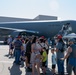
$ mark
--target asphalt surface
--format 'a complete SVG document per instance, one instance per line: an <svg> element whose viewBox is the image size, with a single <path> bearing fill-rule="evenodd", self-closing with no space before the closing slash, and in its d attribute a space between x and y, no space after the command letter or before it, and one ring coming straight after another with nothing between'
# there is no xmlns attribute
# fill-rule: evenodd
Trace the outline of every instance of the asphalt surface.
<svg viewBox="0 0 76 75"><path fill-rule="evenodd" d="M9 48L8 45L0 45L0 75L32 75L31 72L27 72L26 69L25 63L23 67L22 65L20 66L13 63L14 62L14 58L9 58L8 55ZM49 50L48 60L48 64L47 73L46 75L52 75L51 72L51 51ZM40 73L42 73L42 70L40 68ZM35 72L35 75L37 75L37 72ZM56 66L56 70L57 72L57 68ZM72 75L73 75L73 74L72 73Z"/></svg>

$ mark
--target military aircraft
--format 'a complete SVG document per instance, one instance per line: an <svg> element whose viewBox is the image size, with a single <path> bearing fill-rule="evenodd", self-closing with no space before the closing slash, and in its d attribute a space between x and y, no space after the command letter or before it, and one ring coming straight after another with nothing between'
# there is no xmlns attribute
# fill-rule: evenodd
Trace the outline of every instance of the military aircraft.
<svg viewBox="0 0 76 75"><path fill-rule="evenodd" d="M1 22L0 25L0 34L1 36L6 35L15 34L15 35L14 36L21 33L23 34L27 33L28 34L35 34L36 36L36 34L41 36L42 35L46 37L52 37L56 35L58 33L60 33L58 32L62 29L63 31L63 28L64 30L63 25L67 26L65 25L70 25L71 28L72 26L72 30L75 34L76 32L76 21L75 20L71 20L59 21L53 21L47 20L49 21L28 21L14 22ZM16 34L14 33L18 33Z"/></svg>

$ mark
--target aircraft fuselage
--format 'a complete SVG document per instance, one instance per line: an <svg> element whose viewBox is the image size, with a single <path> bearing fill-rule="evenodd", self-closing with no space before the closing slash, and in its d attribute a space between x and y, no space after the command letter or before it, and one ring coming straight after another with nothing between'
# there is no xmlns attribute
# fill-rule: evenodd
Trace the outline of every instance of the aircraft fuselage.
<svg viewBox="0 0 76 75"><path fill-rule="evenodd" d="M16 22L10 23L12 22L8 23L2 23L1 22L0 27L15 28L20 29L24 29L34 31L38 31L40 35L43 35L47 37L53 37L54 36L59 32L63 25L64 24L69 22L72 27L74 33L75 32L76 34L76 27L75 29L76 21L70 20L66 20L68 21L56 21L52 22L54 21L50 21L44 22L45 21L41 22L36 21L38 22Z"/></svg>

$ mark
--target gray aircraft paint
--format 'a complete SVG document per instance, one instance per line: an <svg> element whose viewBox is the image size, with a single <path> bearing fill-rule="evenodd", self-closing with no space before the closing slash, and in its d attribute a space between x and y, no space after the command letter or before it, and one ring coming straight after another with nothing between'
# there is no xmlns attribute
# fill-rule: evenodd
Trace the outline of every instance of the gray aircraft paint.
<svg viewBox="0 0 76 75"><path fill-rule="evenodd" d="M47 37L52 37L57 34L60 30L61 29L63 24L65 24L65 23L70 23L70 25L71 25L74 33L76 33L76 28L75 27L76 27L76 21L73 20L67 20L67 21L43 21L43 22L42 21L37 21L37 22L9 22L8 24L6 21L5 23L0 23L0 27L7 27L7 28L13 28L14 29L14 28L17 28L17 29L26 29L26 30L30 30L30 31L38 31L40 35L43 35ZM8 31L8 32L10 32L9 34L12 32ZM13 32L13 31L12 31Z"/></svg>

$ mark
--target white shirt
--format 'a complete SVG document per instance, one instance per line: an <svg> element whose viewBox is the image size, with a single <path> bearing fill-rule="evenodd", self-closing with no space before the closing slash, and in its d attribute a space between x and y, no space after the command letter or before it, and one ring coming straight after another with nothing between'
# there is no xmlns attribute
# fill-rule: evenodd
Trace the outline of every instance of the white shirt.
<svg viewBox="0 0 76 75"><path fill-rule="evenodd" d="M23 44L24 50L26 53L26 44Z"/></svg>
<svg viewBox="0 0 76 75"><path fill-rule="evenodd" d="M12 41L12 38L10 36L7 41L9 45Z"/></svg>

